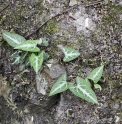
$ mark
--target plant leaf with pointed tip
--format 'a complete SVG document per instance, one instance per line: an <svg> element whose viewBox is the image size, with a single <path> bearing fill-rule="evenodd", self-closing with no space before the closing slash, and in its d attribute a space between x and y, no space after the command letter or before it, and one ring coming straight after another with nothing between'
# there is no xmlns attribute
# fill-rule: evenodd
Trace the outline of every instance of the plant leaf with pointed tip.
<svg viewBox="0 0 122 124"><path fill-rule="evenodd" d="M10 57L10 60L14 61L13 60L15 61L11 64L23 64L25 60L25 56L26 58L28 53L23 51L18 51L14 52Z"/></svg>
<svg viewBox="0 0 122 124"><path fill-rule="evenodd" d="M94 84L94 88L97 89L99 88L101 92L102 88L99 84Z"/></svg>
<svg viewBox="0 0 122 124"><path fill-rule="evenodd" d="M43 61L45 61L49 58L49 54L44 51L43 52Z"/></svg>
<svg viewBox="0 0 122 124"><path fill-rule="evenodd" d="M65 55L64 59L63 60L64 62L68 62L73 60L79 56L81 54L76 50L68 47L64 47L63 49L62 47L62 50Z"/></svg>
<svg viewBox="0 0 122 124"><path fill-rule="evenodd" d="M10 60L12 60L13 61L12 64L24 64L25 66L29 66L29 57L28 57L28 52L24 52L24 51L17 51L15 52L10 56ZM14 60L14 61L13 60Z"/></svg>
<svg viewBox="0 0 122 124"><path fill-rule="evenodd" d="M104 65L102 65L96 68L91 72L88 74L87 78L92 80L94 83L97 83L100 79L102 75L103 71Z"/></svg>
<svg viewBox="0 0 122 124"><path fill-rule="evenodd" d="M15 61L11 64L19 64L20 62L21 56L19 55L21 52L22 51L17 51L15 52L10 56L10 60L14 61L13 60Z"/></svg>
<svg viewBox="0 0 122 124"><path fill-rule="evenodd" d="M77 85L75 86L71 83L68 84L68 86L71 92L77 96L81 98L86 100L87 101L92 103L96 103L97 104L98 103L97 98L94 92L91 88L89 84L89 81L80 77L77 77L76 79Z"/></svg>
<svg viewBox="0 0 122 124"><path fill-rule="evenodd" d="M15 47L19 45L21 43L25 41L26 41L26 39L20 35L13 33L7 32L3 32L2 34L4 39L5 39L10 46Z"/></svg>
<svg viewBox="0 0 122 124"><path fill-rule="evenodd" d="M33 52L29 58L30 65L34 68L34 69L37 74L42 65L43 61L43 52L41 52L37 57Z"/></svg>
<svg viewBox="0 0 122 124"><path fill-rule="evenodd" d="M41 50L36 46L39 41L40 40L28 40L25 42L23 42L14 48L15 49L19 49L25 51L35 52L39 52Z"/></svg>
<svg viewBox="0 0 122 124"><path fill-rule="evenodd" d="M66 74L63 74L56 82L53 86L49 94L49 96L51 96L64 91L68 89L67 81L66 80L66 76L67 78Z"/></svg>

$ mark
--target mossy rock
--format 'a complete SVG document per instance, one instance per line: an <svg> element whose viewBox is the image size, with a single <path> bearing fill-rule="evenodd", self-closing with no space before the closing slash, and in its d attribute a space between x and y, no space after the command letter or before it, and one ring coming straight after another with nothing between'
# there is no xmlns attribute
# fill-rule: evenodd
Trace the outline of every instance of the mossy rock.
<svg viewBox="0 0 122 124"><path fill-rule="evenodd" d="M46 33L53 34L55 34L57 31L58 21L57 23L56 19L53 19L49 21L48 20L47 24L42 27L42 31Z"/></svg>

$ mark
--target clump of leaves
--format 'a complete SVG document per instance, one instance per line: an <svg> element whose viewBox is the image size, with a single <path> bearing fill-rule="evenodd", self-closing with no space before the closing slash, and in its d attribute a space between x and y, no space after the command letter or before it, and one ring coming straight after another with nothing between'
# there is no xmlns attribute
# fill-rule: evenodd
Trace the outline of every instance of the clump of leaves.
<svg viewBox="0 0 122 124"><path fill-rule="evenodd" d="M37 74L42 65L43 61L49 57L49 55L43 51L40 51L40 48L36 46L38 45L36 44L38 44L42 46L48 46L48 42L45 38L41 38L37 40L26 40L23 36L13 33L7 32L3 32L2 34L4 39L8 42L7 43L15 49L17 49L17 51L10 56L10 59L15 61L11 64L23 64L23 62L26 66L31 65L34 69Z"/></svg>
<svg viewBox="0 0 122 124"><path fill-rule="evenodd" d="M45 61L49 56L48 54L43 51L41 51L39 47L36 46L38 45L47 47L48 45L48 40L47 42L46 38L41 38L37 40L26 40L23 36L13 33L7 32L3 32L2 34L4 39L6 40L8 44L18 51L17 51L11 55L10 59L15 61L11 64L23 64L23 62L26 66L31 65L37 74L38 72L41 67L43 63L43 61ZM63 60L64 62L68 62L75 59L76 58L81 54L76 50L66 47L65 47L61 50L64 52L65 56Z"/></svg>
<svg viewBox="0 0 122 124"><path fill-rule="evenodd" d="M50 92L49 96L51 96L64 91L68 89L75 95L87 101L92 103L96 103L96 104L98 103L97 98L94 91L92 90L90 81L89 80L89 79L93 81L94 82L94 86L95 88L99 88L100 86L100 88L102 87L98 84L97 83L100 79L102 75L104 66L102 65L99 67L95 68L92 72L88 74L88 75L84 80L83 78L78 76L76 77L76 81L77 85L75 85L71 82L67 82L66 79L66 74L63 74L56 82L53 86ZM98 85L97 87L95 86Z"/></svg>
<svg viewBox="0 0 122 124"><path fill-rule="evenodd" d="M102 65L99 67L95 68L92 72L88 74L87 79L89 79L93 81L94 82L94 86L95 88L99 88L101 90L102 89L100 85L98 84L97 84L100 79L102 75L104 66Z"/></svg>

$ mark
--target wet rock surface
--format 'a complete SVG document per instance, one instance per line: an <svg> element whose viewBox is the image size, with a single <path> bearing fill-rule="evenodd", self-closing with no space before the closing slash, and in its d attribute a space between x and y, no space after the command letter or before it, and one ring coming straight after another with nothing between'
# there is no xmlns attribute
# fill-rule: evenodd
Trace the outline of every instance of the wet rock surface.
<svg viewBox="0 0 122 124"><path fill-rule="evenodd" d="M122 4L121 0L107 0L103 1L87 0L80 1L72 0L68 1L64 0L40 0L10 1L6 0L4 1L0 1L0 73L0 121L1 124L121 124L122 122ZM49 46L45 48L45 51L50 54L49 60L45 61L42 68L36 76L32 68L20 67L23 65L12 65L12 62L9 57L15 51L3 40L1 32L4 30L15 32L29 39L38 39L41 37L46 37L49 42ZM74 81L75 77L78 76L86 77L89 72L94 68L100 65L101 63L105 64L103 75L99 83L102 88L101 92L99 89L94 90L98 98L99 105L94 105L83 100L75 96L69 91L64 92L51 97L48 96L50 89L60 75L66 73L69 81ZM64 55L63 55L59 46L67 46L79 50L81 54L79 58L68 63L64 63L62 60ZM20 73L27 69L24 73ZM75 8L74 6L78 4ZM72 9L68 8L72 7Z"/></svg>

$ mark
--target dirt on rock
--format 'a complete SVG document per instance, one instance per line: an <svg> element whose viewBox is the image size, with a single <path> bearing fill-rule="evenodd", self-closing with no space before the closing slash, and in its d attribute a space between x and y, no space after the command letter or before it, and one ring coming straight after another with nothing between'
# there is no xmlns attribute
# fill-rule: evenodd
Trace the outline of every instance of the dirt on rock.
<svg viewBox="0 0 122 124"><path fill-rule="evenodd" d="M122 4L121 0L81 0L39 0L1 0L0 3L0 124L122 124ZM2 36L3 31L13 32L21 35L27 39L38 39L44 37L49 41L49 46L42 48L50 55L47 61L44 61L43 67L40 69L38 74L35 74L34 70L30 66L27 67L23 64L13 64L10 55L16 51L10 46L9 46ZM105 65L102 77L99 82L103 90L93 89L97 96L99 104L92 104L74 95L68 90L62 93L49 97L49 93L52 86L61 74L67 73L68 80L73 82L76 76L86 77L90 71L99 66L102 62ZM64 63L63 60L64 55L60 49L65 46L77 49L80 53L80 56L76 59L68 63Z"/></svg>

